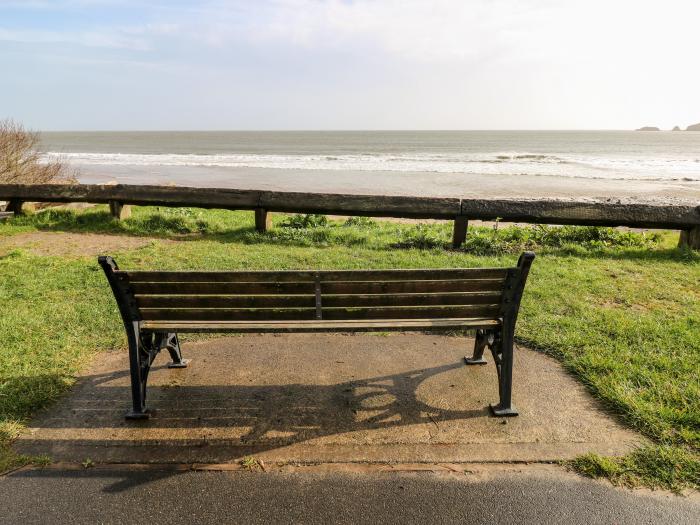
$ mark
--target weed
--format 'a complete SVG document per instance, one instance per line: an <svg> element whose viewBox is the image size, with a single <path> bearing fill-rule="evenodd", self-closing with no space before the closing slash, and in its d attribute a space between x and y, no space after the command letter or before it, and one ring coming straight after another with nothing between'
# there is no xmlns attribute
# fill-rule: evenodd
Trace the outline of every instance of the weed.
<svg viewBox="0 0 700 525"><path fill-rule="evenodd" d="M288 217L279 225L286 228L304 229L324 227L328 225L328 219L325 215L313 214L296 214Z"/></svg>
<svg viewBox="0 0 700 525"><path fill-rule="evenodd" d="M440 248L444 248L447 244L447 239L437 230L425 224L419 224L411 228L401 230L400 236L400 240L393 245L394 247L408 249L413 248L423 250L428 250Z"/></svg>
<svg viewBox="0 0 700 525"><path fill-rule="evenodd" d="M365 229L371 229L377 227L377 221L369 217L361 216L352 216L347 218L343 225L346 227L353 227Z"/></svg>

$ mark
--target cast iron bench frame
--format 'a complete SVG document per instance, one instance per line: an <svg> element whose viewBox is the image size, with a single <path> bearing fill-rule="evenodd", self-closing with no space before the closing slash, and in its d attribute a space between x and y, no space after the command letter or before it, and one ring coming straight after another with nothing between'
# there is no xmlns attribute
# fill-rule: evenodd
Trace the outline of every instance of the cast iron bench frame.
<svg viewBox="0 0 700 525"><path fill-rule="evenodd" d="M475 345L472 357L465 357L466 365L485 364L484 351L487 347L493 356L499 383L499 403L490 407L496 416L515 416L519 413L512 405L513 336L523 291L534 256L533 252L524 252L514 268L425 269L407 270L163 272L159 271L121 271L112 257L100 256L98 261L104 271L116 299L128 338L133 408L126 415L127 419L147 419L150 415L145 403L148 374L155 357L164 348L172 358L169 368L185 368L190 360L183 359L177 333L228 332L238 333L295 332L443 331L476 329Z"/></svg>

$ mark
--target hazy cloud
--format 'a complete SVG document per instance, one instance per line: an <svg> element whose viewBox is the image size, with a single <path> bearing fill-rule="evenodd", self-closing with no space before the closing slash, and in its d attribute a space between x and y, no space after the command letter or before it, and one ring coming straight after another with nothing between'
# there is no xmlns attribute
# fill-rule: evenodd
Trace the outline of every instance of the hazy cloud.
<svg viewBox="0 0 700 525"><path fill-rule="evenodd" d="M697 67L697 28L700 6L695 0L265 0L152 0L69 0L16 2L0 0L0 68L14 73L0 87L0 113L34 120L42 126L62 127L56 105L95 103L89 112L81 110L85 126L106 127L120 108L119 118L134 118L133 127L335 127L530 128L629 127L645 124L670 126L700 119L700 103L696 94L700 73ZM56 89L41 89L43 70L54 71ZM109 93L109 102L98 92L83 93L86 81ZM172 124L177 115L158 116L165 111L178 111L181 124ZM141 93L160 93L152 101Z"/></svg>

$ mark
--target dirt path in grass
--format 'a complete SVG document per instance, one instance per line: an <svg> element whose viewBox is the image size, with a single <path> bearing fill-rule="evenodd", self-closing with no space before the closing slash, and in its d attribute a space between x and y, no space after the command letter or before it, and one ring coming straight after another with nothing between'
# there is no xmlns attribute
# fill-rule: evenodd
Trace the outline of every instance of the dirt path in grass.
<svg viewBox="0 0 700 525"><path fill-rule="evenodd" d="M27 250L34 255L47 256L93 256L140 248L147 245L156 240L163 242L177 242L171 240L108 234L49 232L30 232L0 237L0 256L5 255L15 249L19 248Z"/></svg>

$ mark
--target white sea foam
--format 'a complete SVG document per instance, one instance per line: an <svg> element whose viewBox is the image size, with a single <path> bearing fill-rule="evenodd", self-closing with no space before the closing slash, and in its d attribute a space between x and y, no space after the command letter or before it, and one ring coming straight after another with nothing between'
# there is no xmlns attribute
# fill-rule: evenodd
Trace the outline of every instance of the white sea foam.
<svg viewBox="0 0 700 525"><path fill-rule="evenodd" d="M395 172L426 172L472 174L531 175L602 179L688 181L700 181L700 158L677 158L605 156L577 156L523 152L467 153L429 153L361 154L311 155L249 154L226 153L214 154L165 154L49 152L44 155L46 160L62 159L79 166L179 166L238 168L266 168L290 170L390 171Z"/></svg>

